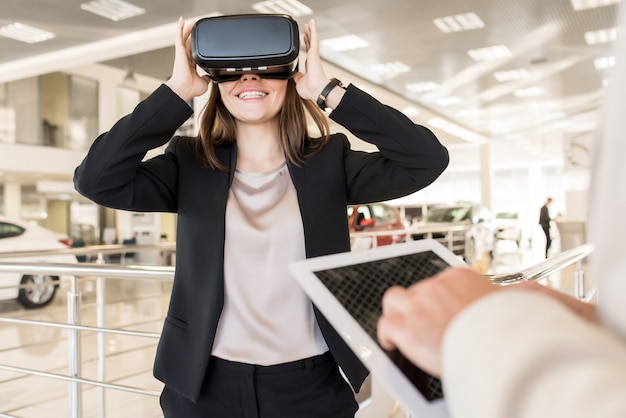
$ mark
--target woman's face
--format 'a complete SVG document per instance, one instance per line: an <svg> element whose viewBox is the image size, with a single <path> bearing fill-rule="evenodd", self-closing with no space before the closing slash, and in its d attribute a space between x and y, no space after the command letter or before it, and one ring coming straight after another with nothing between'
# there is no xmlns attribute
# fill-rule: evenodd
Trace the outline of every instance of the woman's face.
<svg viewBox="0 0 626 418"><path fill-rule="evenodd" d="M224 105L237 121L252 124L264 123L275 120L284 103L287 89L287 80L273 79L265 79L256 74L244 74L236 81L223 82L218 84Z"/></svg>

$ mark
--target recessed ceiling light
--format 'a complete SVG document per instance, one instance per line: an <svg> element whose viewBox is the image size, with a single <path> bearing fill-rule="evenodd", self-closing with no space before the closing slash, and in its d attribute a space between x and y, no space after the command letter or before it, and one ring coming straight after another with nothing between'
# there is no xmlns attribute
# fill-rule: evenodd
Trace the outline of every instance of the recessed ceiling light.
<svg viewBox="0 0 626 418"><path fill-rule="evenodd" d="M260 13L271 14L287 14L295 17L309 15L313 14L313 10L304 4L296 0L269 0L252 4L253 9Z"/></svg>
<svg viewBox="0 0 626 418"><path fill-rule="evenodd" d="M615 64L615 56L609 56L600 58L594 60L594 64L596 68L596 69L600 70L607 69L614 66Z"/></svg>
<svg viewBox="0 0 626 418"><path fill-rule="evenodd" d="M534 97L539 96L545 94L545 89L541 87L536 86L534 87L530 87L522 89L515 90L513 94L517 97L521 98Z"/></svg>
<svg viewBox="0 0 626 418"><path fill-rule="evenodd" d="M415 93L423 93L433 91L437 89L439 85L436 83L432 81L427 81L429 82L418 82L406 84L405 87L408 90Z"/></svg>
<svg viewBox="0 0 626 418"><path fill-rule="evenodd" d="M356 49L368 47L369 43L365 40L356 35L346 35L343 36L321 40L321 45L329 48L335 51L339 52Z"/></svg>
<svg viewBox="0 0 626 418"><path fill-rule="evenodd" d="M414 117L420 114L420 110L417 108L413 106L409 106L405 108L401 111L407 116L410 117Z"/></svg>
<svg viewBox="0 0 626 418"><path fill-rule="evenodd" d="M617 4L621 2L621 0L571 0L573 8L577 11L595 8L606 6L614 4Z"/></svg>
<svg viewBox="0 0 626 418"><path fill-rule="evenodd" d="M436 102L437 105L443 107L452 106L458 104L462 102L462 98L455 96L449 96L451 97L446 97L438 99Z"/></svg>
<svg viewBox="0 0 626 418"><path fill-rule="evenodd" d="M456 115L460 117L475 117L479 116L482 112L478 109L464 109L456 112Z"/></svg>
<svg viewBox="0 0 626 418"><path fill-rule="evenodd" d="M395 77L396 75L410 71L410 67L403 63L398 61L393 62L378 64L372 66L372 70L377 74L383 77L390 78Z"/></svg>
<svg viewBox="0 0 626 418"><path fill-rule="evenodd" d="M470 50L469 49L468 54L476 61L482 61L491 60L509 57L512 55L510 50L506 46L502 45L493 46L482 48Z"/></svg>
<svg viewBox="0 0 626 418"><path fill-rule="evenodd" d="M605 43L612 42L616 40L618 36L618 29L614 27L614 28L605 29L594 31L589 31L584 34L585 40L588 45L593 45Z"/></svg>
<svg viewBox="0 0 626 418"><path fill-rule="evenodd" d="M493 74L496 79L501 82L505 82L510 81L526 79L530 78L531 75L529 71L525 69L514 69L516 70L511 70L496 72Z"/></svg>
<svg viewBox="0 0 626 418"><path fill-rule="evenodd" d="M483 139L478 135L462 127L447 121L441 118L433 118L428 121L428 125L429 125L435 128L443 130L443 131L466 140L470 142L482 142Z"/></svg>
<svg viewBox="0 0 626 418"><path fill-rule="evenodd" d="M27 25L17 22L1 27L0 28L0 35L6 37L31 44L48 40L55 37L54 33L43 30Z"/></svg>
<svg viewBox="0 0 626 418"><path fill-rule="evenodd" d="M125 1L121 0L96 0L80 4L80 8L84 10L114 21L119 21L147 13L145 9Z"/></svg>
<svg viewBox="0 0 626 418"><path fill-rule="evenodd" d="M472 12L470 13L461 14L434 19L433 22L442 32L447 33L477 29L485 27L485 24L479 16Z"/></svg>

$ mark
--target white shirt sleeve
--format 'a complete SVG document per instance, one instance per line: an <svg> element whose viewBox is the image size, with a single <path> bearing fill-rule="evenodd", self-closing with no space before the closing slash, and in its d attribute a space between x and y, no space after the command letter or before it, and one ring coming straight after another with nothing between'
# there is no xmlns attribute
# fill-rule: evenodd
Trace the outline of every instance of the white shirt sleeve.
<svg viewBox="0 0 626 418"><path fill-rule="evenodd" d="M603 328L581 319L559 303L543 295L528 291L506 291L493 293L477 301L456 318L446 332L443 344L443 373L444 391L452 417L473 418L585 418L594 417L611 418L626 417L626 344Z"/></svg>

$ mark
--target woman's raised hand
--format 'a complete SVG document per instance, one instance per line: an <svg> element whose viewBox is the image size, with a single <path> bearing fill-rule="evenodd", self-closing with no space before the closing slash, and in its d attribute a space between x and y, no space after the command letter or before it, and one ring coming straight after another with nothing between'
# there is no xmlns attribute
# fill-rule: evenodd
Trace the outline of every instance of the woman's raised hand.
<svg viewBox="0 0 626 418"><path fill-rule="evenodd" d="M304 27L304 40L307 53L305 64L305 73L300 72L296 74L294 78L296 83L296 87L299 94L302 98L316 101L318 96L329 81L329 79L324 72L320 56L319 45L319 40L315 21L311 19Z"/></svg>
<svg viewBox="0 0 626 418"><path fill-rule="evenodd" d="M210 80L209 75L199 75L196 69L196 65L191 54L191 33L193 28L194 22L186 23L181 16L178 22L175 44L175 56L172 74L165 84L169 86L173 91L186 101L203 94L207 91Z"/></svg>

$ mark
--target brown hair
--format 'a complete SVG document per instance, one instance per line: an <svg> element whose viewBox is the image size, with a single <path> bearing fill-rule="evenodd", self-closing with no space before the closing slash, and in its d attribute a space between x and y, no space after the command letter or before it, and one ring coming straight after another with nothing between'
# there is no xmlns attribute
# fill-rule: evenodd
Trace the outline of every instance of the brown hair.
<svg viewBox="0 0 626 418"><path fill-rule="evenodd" d="M315 154L328 142L330 129L326 117L316 104L309 100L302 99L297 92L295 83L293 79L289 79L287 86L284 104L278 115L279 121L280 142L287 160L290 164L299 165L305 158ZM223 103L219 89L214 83L211 88L209 99L204 108L200 120L200 127L195 143L196 156L204 163L215 169L226 170L224 163L217 158L216 147L234 144L236 140L236 133L235 120ZM308 131L308 125L307 112L320 133L320 138L310 138ZM305 154L305 146L308 148Z"/></svg>

